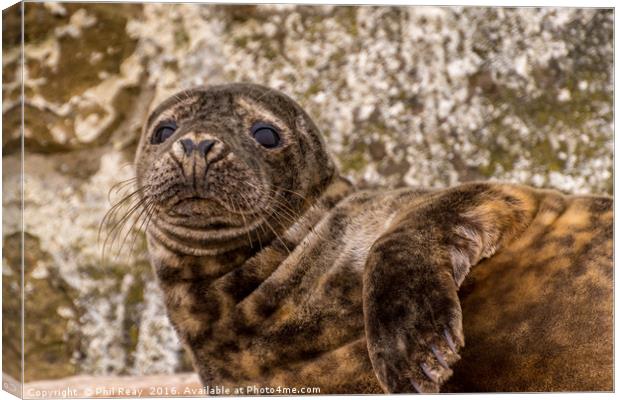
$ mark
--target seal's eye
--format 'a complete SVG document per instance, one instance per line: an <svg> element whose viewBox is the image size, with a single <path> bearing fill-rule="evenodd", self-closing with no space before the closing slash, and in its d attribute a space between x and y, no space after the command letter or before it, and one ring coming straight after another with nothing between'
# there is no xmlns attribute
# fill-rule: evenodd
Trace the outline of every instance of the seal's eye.
<svg viewBox="0 0 620 400"><path fill-rule="evenodd" d="M277 146L280 142L280 138L278 134L277 130L274 126L264 123L256 123L251 127L251 132L255 140L264 147L269 148L273 148Z"/></svg>
<svg viewBox="0 0 620 400"><path fill-rule="evenodd" d="M152 144L158 144L162 143L168 139L176 131L177 127L175 122L166 122L158 127L155 132L152 138Z"/></svg>

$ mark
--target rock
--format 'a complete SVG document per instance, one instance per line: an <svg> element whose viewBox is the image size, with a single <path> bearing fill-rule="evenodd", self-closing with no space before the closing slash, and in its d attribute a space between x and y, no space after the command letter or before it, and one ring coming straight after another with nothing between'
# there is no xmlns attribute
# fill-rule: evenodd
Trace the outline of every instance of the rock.
<svg viewBox="0 0 620 400"><path fill-rule="evenodd" d="M75 329L75 318L82 313L74 302L77 294L64 280L52 262L50 255L42 251L39 240L26 233L24 253L24 291L26 323L24 329L25 380L62 377L75 374L78 370L73 360L73 353L79 349L79 336ZM3 248L3 256L6 268L3 273L3 312L8 314L3 325L3 364L6 372L15 376L19 376L18 364L11 362L21 355L20 316L17 311L20 307L20 276L21 258L19 242L21 238L19 232L4 237Z"/></svg>
<svg viewBox="0 0 620 400"><path fill-rule="evenodd" d="M613 114L612 109L613 11L601 9L438 7L360 7L259 5L25 3L25 132L25 247L31 250L25 260L26 315L47 317L27 320L26 380L50 379L77 374L100 375L176 373L191 368L166 317L145 253L144 224L126 225L102 259L98 230L110 203L108 193L115 183L133 178L132 162L142 122L152 107L172 93L189 86L247 80L283 90L301 103L323 131L342 171L360 184L446 186L473 179L498 179L582 193L612 193ZM21 206L20 181L20 9L16 6L3 11L3 227L4 259L5 371L17 377L20 356L14 332L18 332ZM112 196L112 203L131 190L130 181Z"/></svg>

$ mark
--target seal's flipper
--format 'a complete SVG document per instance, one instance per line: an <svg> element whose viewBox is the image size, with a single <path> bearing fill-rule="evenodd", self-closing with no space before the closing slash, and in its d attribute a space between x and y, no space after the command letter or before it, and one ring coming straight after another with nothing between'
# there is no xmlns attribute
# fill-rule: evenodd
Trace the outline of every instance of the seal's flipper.
<svg viewBox="0 0 620 400"><path fill-rule="evenodd" d="M373 367L383 389L391 393L438 392L442 383L452 375L451 365L459 359L458 350L463 344L461 310L457 293L457 286L447 268L437 268L432 265L432 261L424 259L423 249L411 245L413 238L400 232L395 232L380 239L373 247L367 261L364 279L364 307L365 327L369 353Z"/></svg>
<svg viewBox="0 0 620 400"><path fill-rule="evenodd" d="M365 327L369 354L375 372L385 392L437 392L452 373L450 366L459 359L458 350L464 345L461 310L457 291L470 269L482 259L491 256L501 247L518 236L531 222L539 201L530 188L509 185L477 183L465 185L427 197L396 215L387 231L371 247L365 266L363 295Z"/></svg>

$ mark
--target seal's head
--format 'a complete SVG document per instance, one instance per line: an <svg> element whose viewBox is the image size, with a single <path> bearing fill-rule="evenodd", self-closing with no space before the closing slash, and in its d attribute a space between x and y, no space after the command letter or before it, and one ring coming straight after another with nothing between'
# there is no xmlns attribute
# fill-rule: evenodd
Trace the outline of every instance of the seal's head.
<svg viewBox="0 0 620 400"><path fill-rule="evenodd" d="M149 232L176 250L187 254L202 255L222 252L238 246L249 237L269 236L291 224L294 215L300 212L312 202L335 175L334 165L327 153L321 135L313 122L297 103L279 91L253 84L230 84L226 85L195 88L181 92L167 99L152 112L144 127L136 157L138 184L149 207L154 210Z"/></svg>

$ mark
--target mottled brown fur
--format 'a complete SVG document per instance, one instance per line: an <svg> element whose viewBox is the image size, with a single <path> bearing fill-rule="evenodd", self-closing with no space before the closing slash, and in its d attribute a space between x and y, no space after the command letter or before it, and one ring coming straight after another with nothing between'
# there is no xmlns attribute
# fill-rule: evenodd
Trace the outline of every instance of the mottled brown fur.
<svg viewBox="0 0 620 400"><path fill-rule="evenodd" d="M145 127L137 157L138 182L155 215L147 233L150 256L165 297L167 312L205 385L256 386L319 387L322 393L365 393L426 391L611 390L611 298L611 199L599 197L576 197L510 184L472 183L445 190L412 189L358 191L337 173L314 124L301 108L283 94L260 86L236 84L184 91L154 110ZM282 145L264 150L248 135L251 124L267 120L282 131ZM179 139L213 139L216 144L204 158L182 153ZM163 144L149 142L158 122L176 120L178 131Z"/></svg>
<svg viewBox="0 0 620 400"><path fill-rule="evenodd" d="M543 200L536 217L522 236L493 257L477 266L461 289L464 332L467 342L461 353L462 360L455 366L454 378L442 389L446 391L613 391L613 380L612 243L613 216L611 199L551 194Z"/></svg>

